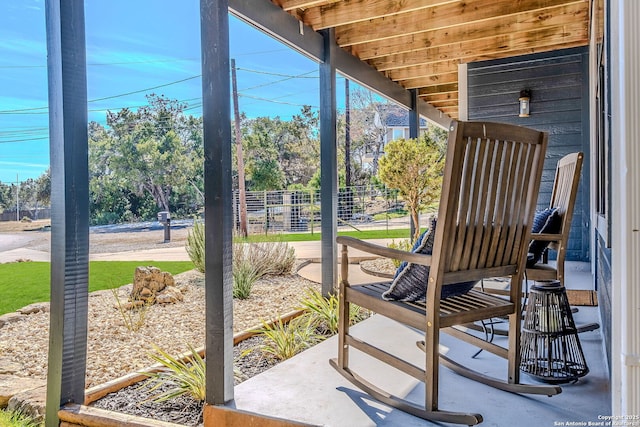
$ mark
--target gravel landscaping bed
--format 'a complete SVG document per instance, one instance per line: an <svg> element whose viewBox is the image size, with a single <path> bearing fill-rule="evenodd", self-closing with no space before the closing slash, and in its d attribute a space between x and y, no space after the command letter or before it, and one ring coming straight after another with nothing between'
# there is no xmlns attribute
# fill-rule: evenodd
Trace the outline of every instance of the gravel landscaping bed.
<svg viewBox="0 0 640 427"><path fill-rule="evenodd" d="M128 331L112 291L100 291L89 294L89 311L86 388L92 387L147 367L154 363L148 356L154 344L170 354L180 354L188 351L189 344L195 348L203 347L205 338L204 275L194 270L175 276L177 284L184 294L184 301L175 304L155 305L148 307L140 329L136 331ZM299 307L299 302L309 287L321 288L319 284L307 280L295 274L283 276L264 277L255 283L250 298L243 300L234 299L234 333L260 326L263 319L268 320L290 312ZM0 363L13 363L23 367L14 373L19 376L46 379L47 370L49 313L43 311L23 316L23 320L5 325L0 330ZM119 298L126 302L131 284L118 289Z"/></svg>

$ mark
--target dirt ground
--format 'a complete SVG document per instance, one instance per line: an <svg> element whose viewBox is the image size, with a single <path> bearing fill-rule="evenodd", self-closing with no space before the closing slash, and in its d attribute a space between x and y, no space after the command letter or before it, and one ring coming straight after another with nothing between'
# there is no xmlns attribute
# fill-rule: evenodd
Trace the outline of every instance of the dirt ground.
<svg viewBox="0 0 640 427"><path fill-rule="evenodd" d="M50 218L45 220L39 220L27 222L9 221L0 221L0 233L12 233L24 231L32 231L41 229L45 227L50 226Z"/></svg>
<svg viewBox="0 0 640 427"><path fill-rule="evenodd" d="M162 229L111 232L105 232L101 230L92 230L89 236L91 253L108 253L182 246L186 244L188 234L191 227L171 227L170 242L164 243L164 233ZM24 233L29 236L37 236L37 238L27 240L23 247L43 251L50 251L51 232L49 227L51 220L39 220L30 222L4 221L0 222L0 239L2 234L13 235Z"/></svg>

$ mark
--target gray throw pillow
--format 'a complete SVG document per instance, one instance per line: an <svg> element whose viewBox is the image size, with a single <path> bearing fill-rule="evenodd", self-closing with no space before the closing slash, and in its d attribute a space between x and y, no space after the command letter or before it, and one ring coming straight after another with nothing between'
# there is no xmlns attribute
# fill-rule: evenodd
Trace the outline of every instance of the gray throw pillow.
<svg viewBox="0 0 640 427"><path fill-rule="evenodd" d="M389 289L382 294L383 299L413 302L418 301L424 301L426 297L427 284L430 268L429 266L411 263L403 262L398 268ZM421 234L411 252L432 255L437 220L434 218L426 231ZM464 294L474 287L477 281L472 281L442 286L441 299Z"/></svg>

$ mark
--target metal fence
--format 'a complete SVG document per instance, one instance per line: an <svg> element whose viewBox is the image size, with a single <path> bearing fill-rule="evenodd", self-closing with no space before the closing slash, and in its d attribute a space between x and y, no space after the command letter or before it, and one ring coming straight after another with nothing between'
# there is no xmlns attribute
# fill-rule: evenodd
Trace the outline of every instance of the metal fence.
<svg viewBox="0 0 640 427"><path fill-rule="evenodd" d="M15 208L12 210L6 210L2 213L0 213L0 221L18 221L23 219L28 218L32 220L45 219L51 218L51 209L49 208L22 209L17 214Z"/></svg>
<svg viewBox="0 0 640 427"><path fill-rule="evenodd" d="M250 234L286 232L308 232L312 233L320 231L320 207L322 202L319 190L284 190L282 191L250 191L246 193L247 215L247 227ZM371 185L354 187L341 188L338 193L338 227L343 228L359 229L377 226L389 226L392 212L403 207L399 200L396 192L390 190L377 188ZM237 229L240 223L238 191L234 191L234 215Z"/></svg>

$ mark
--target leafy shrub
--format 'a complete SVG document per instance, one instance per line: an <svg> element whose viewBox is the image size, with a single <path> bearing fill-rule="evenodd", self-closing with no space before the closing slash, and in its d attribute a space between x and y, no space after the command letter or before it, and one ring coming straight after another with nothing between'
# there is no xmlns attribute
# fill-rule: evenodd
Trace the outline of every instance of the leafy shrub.
<svg viewBox="0 0 640 427"><path fill-rule="evenodd" d="M387 247L404 251L410 252L413 246L412 242L408 239L403 239L398 242L397 244L395 240L390 241L392 242L387 245ZM392 259L393 264L397 268L401 265L401 261L396 259Z"/></svg>
<svg viewBox="0 0 640 427"><path fill-rule="evenodd" d="M195 350L190 344L189 347L191 357L187 360L180 360L158 347L154 345L155 353L150 354L151 358L163 366L161 371L152 373L144 374L150 377L150 381L151 385L149 390L151 393L167 383L173 384L175 386L148 398L155 402L162 402L183 395L187 395L198 401L205 401L205 385L206 381L204 360Z"/></svg>
<svg viewBox="0 0 640 427"><path fill-rule="evenodd" d="M324 336L316 332L316 325L314 319L310 316L303 315L293 319L287 325L280 318L271 325L263 321L263 327L257 331L264 339L263 343L260 347L260 351L265 355L282 361L288 359L323 340Z"/></svg>
<svg viewBox="0 0 640 427"><path fill-rule="evenodd" d="M253 286L257 279L259 278L258 273L252 264L245 260L239 263L234 263L233 274L233 298L244 299L249 298Z"/></svg>
<svg viewBox="0 0 640 427"><path fill-rule="evenodd" d="M328 298L323 296L316 288L308 288L304 297L301 301L302 308L308 310L309 315L314 321L317 326L326 334L334 334L338 332L339 316L339 300L336 294L330 294ZM355 323L368 317L369 313L358 306L354 304L350 304L350 311L349 315L351 324Z"/></svg>
<svg viewBox="0 0 640 427"><path fill-rule="evenodd" d="M194 221L193 228L188 232L187 239L186 250L192 262L197 270L204 273L205 269L205 243L204 224L199 221Z"/></svg>

